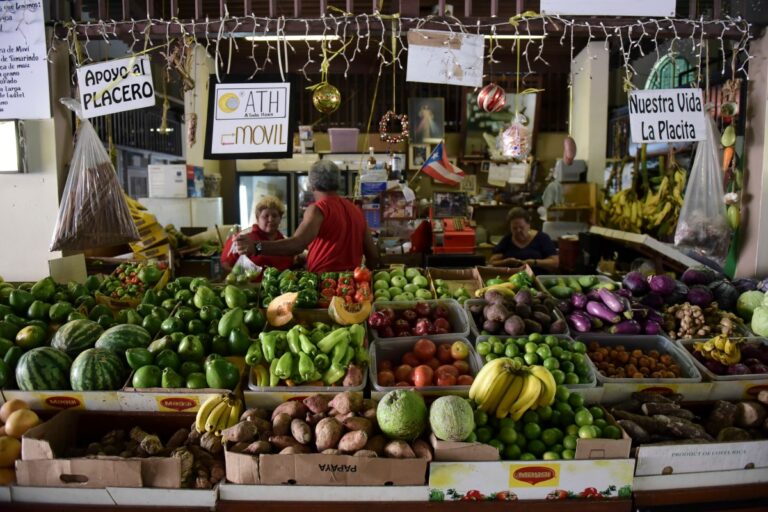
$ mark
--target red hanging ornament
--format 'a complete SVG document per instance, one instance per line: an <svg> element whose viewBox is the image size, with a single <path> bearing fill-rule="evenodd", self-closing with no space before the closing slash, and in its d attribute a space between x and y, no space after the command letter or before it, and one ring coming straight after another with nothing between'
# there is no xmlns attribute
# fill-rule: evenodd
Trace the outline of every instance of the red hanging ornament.
<svg viewBox="0 0 768 512"><path fill-rule="evenodd" d="M480 90L477 101L478 107L484 111L489 113L502 111L506 104L506 94L503 88L494 83L489 83Z"/></svg>

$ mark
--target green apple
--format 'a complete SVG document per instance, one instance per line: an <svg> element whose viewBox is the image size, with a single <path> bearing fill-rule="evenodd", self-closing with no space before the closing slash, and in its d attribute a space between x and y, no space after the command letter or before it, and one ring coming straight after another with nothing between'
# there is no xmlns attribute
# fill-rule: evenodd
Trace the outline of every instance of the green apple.
<svg viewBox="0 0 768 512"><path fill-rule="evenodd" d="M453 294L454 298L469 297L469 294L465 287L460 287L455 290L454 290Z"/></svg>
<svg viewBox="0 0 768 512"><path fill-rule="evenodd" d="M374 277L374 281L385 280L383 281L389 282L391 278L390 273L386 271L379 271L375 273Z"/></svg>
<svg viewBox="0 0 768 512"><path fill-rule="evenodd" d="M435 287L443 287L447 286L445 280L441 279L435 279L434 282Z"/></svg>
<svg viewBox="0 0 768 512"><path fill-rule="evenodd" d="M389 273L391 278L397 276L402 277L405 275L403 270L399 268L396 268L389 271Z"/></svg>
<svg viewBox="0 0 768 512"><path fill-rule="evenodd" d="M415 296L413 293L409 292L404 292L404 294L402 295L406 296L406 300L411 301L415 300Z"/></svg>
<svg viewBox="0 0 768 512"><path fill-rule="evenodd" d="M399 287L390 287L388 290L389 294L393 297L396 295L402 294L403 293L403 289Z"/></svg>
<svg viewBox="0 0 768 512"><path fill-rule="evenodd" d="M407 301L409 300L406 295L402 294L400 294L395 296L391 299L394 301Z"/></svg>
<svg viewBox="0 0 768 512"><path fill-rule="evenodd" d="M428 281L426 277L419 275L418 275L413 278L411 282L417 286L421 287L422 288L426 288L428 285Z"/></svg>
<svg viewBox="0 0 768 512"><path fill-rule="evenodd" d="M390 300L391 296L391 295L388 290L384 289L379 289L374 292L374 297L377 299L386 300Z"/></svg>
<svg viewBox="0 0 768 512"><path fill-rule="evenodd" d="M414 293L420 288L415 284L411 283L407 284L403 287L403 288L405 292L409 292Z"/></svg>
<svg viewBox="0 0 768 512"><path fill-rule="evenodd" d="M450 290L447 287L443 286L438 286L437 288L436 286L436 291L437 295L439 295L450 294Z"/></svg>
<svg viewBox="0 0 768 512"><path fill-rule="evenodd" d="M416 268L408 268L405 272L405 277L408 279L412 281L416 276L420 276L421 272Z"/></svg>
<svg viewBox="0 0 768 512"><path fill-rule="evenodd" d="M453 297L449 294L442 294L438 296L440 297L438 298L443 299L452 299Z"/></svg>
<svg viewBox="0 0 768 512"><path fill-rule="evenodd" d="M374 283L374 287L373 285L374 290L386 290L389 288L389 284L387 281L383 280L376 280Z"/></svg>
<svg viewBox="0 0 768 512"><path fill-rule="evenodd" d="M405 277L401 276L393 276L391 280L391 284L395 287L403 288L408 282Z"/></svg>
<svg viewBox="0 0 768 512"><path fill-rule="evenodd" d="M422 300L427 300L432 298L432 295L430 291L426 289L420 289L415 292L415 294L417 299Z"/></svg>

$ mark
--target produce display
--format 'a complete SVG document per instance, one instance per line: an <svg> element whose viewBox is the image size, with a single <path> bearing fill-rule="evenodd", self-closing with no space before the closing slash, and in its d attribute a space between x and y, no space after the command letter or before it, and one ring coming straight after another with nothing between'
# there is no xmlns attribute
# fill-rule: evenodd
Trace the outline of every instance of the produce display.
<svg viewBox="0 0 768 512"><path fill-rule="evenodd" d="M303 308L313 308L317 306L319 297L318 292L318 286L320 282L320 278L314 273L303 271L284 270L282 272L273 267L267 267L263 272L263 277L261 285L262 291L262 299L261 303L262 307L268 307L269 303L282 294L291 293L297 293L296 300L296 307Z"/></svg>
<svg viewBox="0 0 768 512"><path fill-rule="evenodd" d="M741 332L743 334L743 323L739 317L734 314L721 310L714 304L708 307L703 307L686 303L669 306L665 309L663 329L670 339L696 339L705 338L713 334L720 334L727 337L737 335Z"/></svg>
<svg viewBox="0 0 768 512"><path fill-rule="evenodd" d="M615 293L604 286L585 293L579 292L572 293L569 299L560 301L557 305L558 310L566 315L568 324L573 331L581 333L596 331L604 331L614 334L643 334L654 335L659 333L661 329L660 324L662 317L653 309L632 303L627 296L630 293L625 290L619 290Z"/></svg>
<svg viewBox="0 0 768 512"><path fill-rule="evenodd" d="M590 383L595 380L586 358L586 344L563 337L533 333L525 337L505 337L491 336L486 339L478 340L476 350L486 364L500 357L511 358L520 365L541 365L548 369L553 376L557 384L573 385Z"/></svg>
<svg viewBox="0 0 768 512"><path fill-rule="evenodd" d="M614 405L611 410L618 423L632 439L634 446L658 443L671 444L742 441L757 439L766 439L768 435L768 426L765 422L768 415L768 391L762 390L757 396L757 400L750 400L733 402L720 400L712 403L707 407L698 407L694 410L688 408L683 405L683 396L679 394L633 393L629 400Z"/></svg>
<svg viewBox="0 0 768 512"><path fill-rule="evenodd" d="M451 323L451 316L446 305L440 303L432 304L425 302L415 302L411 307L393 306L379 304L368 318L368 326L375 331L379 338L422 336L447 334L453 332L459 327Z"/></svg>
<svg viewBox="0 0 768 512"><path fill-rule="evenodd" d="M140 300L143 296L145 292L153 287L161 280L166 265L162 264L142 263L138 264L126 263L121 263L111 275L104 277L99 286L98 291L111 298L118 299Z"/></svg>
<svg viewBox="0 0 768 512"><path fill-rule="evenodd" d="M352 272L327 272L320 275L320 295L318 306L322 308L328 307L335 297L340 297L347 304L353 303L360 304L373 302L373 295L371 289L371 271L364 266L359 266Z"/></svg>
<svg viewBox="0 0 768 512"><path fill-rule="evenodd" d="M467 304L473 320L482 335L505 334L515 336L531 333L562 334L568 330L565 321L555 311L557 303L546 293L527 288L515 292L503 285L495 285L483 292L484 301L475 301Z"/></svg>
<svg viewBox="0 0 768 512"><path fill-rule="evenodd" d="M589 341L588 346L588 356L603 376L610 378L631 378L635 379L654 378L678 378L682 377L680 365L671 355L655 349L650 350L638 349L629 350L622 345L608 346L602 346L596 341Z"/></svg>
<svg viewBox="0 0 768 512"><path fill-rule="evenodd" d="M429 289L429 280L425 276L420 269L411 267L403 269L399 268L377 271L373 276L373 285L374 301L403 301L426 300L433 298L432 293Z"/></svg>
<svg viewBox="0 0 768 512"><path fill-rule="evenodd" d="M768 374L768 345L762 341L748 341L743 338L729 338L721 334L708 340L694 342L692 346L684 345L688 350L692 350L693 356L709 370L716 375L739 375L758 374L763 375Z"/></svg>
<svg viewBox="0 0 768 512"><path fill-rule="evenodd" d="M28 404L18 399L13 399L4 403L0 408L0 429L2 433L0 437L0 486L6 486L12 484L15 480L15 461L21 458L21 437L31 428L39 424L41 420L35 412L29 409Z"/></svg>
<svg viewBox="0 0 768 512"><path fill-rule="evenodd" d="M597 276L589 275L577 276L552 278L540 277L539 280L549 293L553 296L559 299L569 299L575 293L584 293L601 288L605 288L612 291L616 290L617 286L613 282L607 281L600 281Z"/></svg>
<svg viewBox="0 0 768 512"><path fill-rule="evenodd" d="M463 341L447 342L435 342L423 337L414 343L412 349L404 354L397 360L387 359L377 360L377 377L375 382L382 387L400 386L421 388L431 386L470 386L474 380L469 360L471 351L470 347Z"/></svg>
<svg viewBox="0 0 768 512"><path fill-rule="evenodd" d="M529 288L533 287L533 277L524 271L523 271L510 275L506 280L499 275L485 280L484 284L485 286L475 291L475 297L483 297L486 291L490 288L504 288L516 291L525 288Z"/></svg>
<svg viewBox="0 0 768 512"><path fill-rule="evenodd" d="M435 279L433 283L435 290L438 299L456 299L460 304L464 304L465 301L471 298L471 295L466 286L458 286L452 292L447 281L443 279Z"/></svg>

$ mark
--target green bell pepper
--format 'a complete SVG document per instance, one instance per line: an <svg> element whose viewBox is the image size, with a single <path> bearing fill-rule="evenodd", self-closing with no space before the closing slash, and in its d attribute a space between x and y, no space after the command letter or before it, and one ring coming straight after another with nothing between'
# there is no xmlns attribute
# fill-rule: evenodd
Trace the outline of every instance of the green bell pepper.
<svg viewBox="0 0 768 512"><path fill-rule="evenodd" d="M510 277L509 280L516 288L532 287L533 283L531 277L525 272L518 272Z"/></svg>
<svg viewBox="0 0 768 512"><path fill-rule="evenodd" d="M276 387L279 383L280 379L275 372L278 364L278 359L273 359L270 364L269 373L269 387Z"/></svg>
<svg viewBox="0 0 768 512"><path fill-rule="evenodd" d="M313 362L311 358L304 352L299 353L298 372L300 377L305 381L309 381L315 372L315 367Z"/></svg>
<svg viewBox="0 0 768 512"><path fill-rule="evenodd" d="M370 356L368 351L365 347L359 346L355 348L355 355L354 359L355 363L359 366L367 366L370 361Z"/></svg>
<svg viewBox="0 0 768 512"><path fill-rule="evenodd" d="M349 342L351 337L348 330L345 328L341 328L333 331L322 338L317 344L318 349L324 353L330 353L338 343L344 341Z"/></svg>
<svg viewBox="0 0 768 512"><path fill-rule="evenodd" d="M342 366L346 366L344 363L347 354L347 350L349 347L349 342L346 340L336 344L333 348L331 358L332 364L338 364Z"/></svg>
<svg viewBox="0 0 768 512"><path fill-rule="evenodd" d="M272 331L270 332L263 332L259 334L263 356L266 362L272 363L271 362L276 359L277 353L277 344L278 338L277 333L280 331Z"/></svg>
<svg viewBox="0 0 768 512"><path fill-rule="evenodd" d="M313 356L317 353L317 349L307 336L306 334L300 333L299 335L299 339L301 351L311 356Z"/></svg>
<svg viewBox="0 0 768 512"><path fill-rule="evenodd" d="M298 330L294 327L288 331L286 335L288 348L292 354L297 354L301 351L300 347L299 334Z"/></svg>
<svg viewBox="0 0 768 512"><path fill-rule="evenodd" d="M291 378L293 367L293 356L291 352L285 352L280 358L275 369L275 375L284 380Z"/></svg>
<svg viewBox="0 0 768 512"><path fill-rule="evenodd" d="M351 337L351 344L357 347L363 347L365 340L365 329L362 324L352 324L348 329Z"/></svg>
<svg viewBox="0 0 768 512"><path fill-rule="evenodd" d="M330 386L342 379L346 373L346 369L336 364L332 364L325 372L323 375L323 381L325 385Z"/></svg>
<svg viewBox="0 0 768 512"><path fill-rule="evenodd" d="M251 344L245 356L245 362L250 366L255 366L263 360L262 347L260 341L258 341Z"/></svg>
<svg viewBox="0 0 768 512"><path fill-rule="evenodd" d="M315 355L313 361L315 366L318 371L325 371L330 367L331 363L329 358L326 354L320 353Z"/></svg>

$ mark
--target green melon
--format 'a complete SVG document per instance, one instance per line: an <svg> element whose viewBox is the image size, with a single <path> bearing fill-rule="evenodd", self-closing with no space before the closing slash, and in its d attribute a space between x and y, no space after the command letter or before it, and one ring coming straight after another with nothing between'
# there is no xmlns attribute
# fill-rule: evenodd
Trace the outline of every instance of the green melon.
<svg viewBox="0 0 768 512"><path fill-rule="evenodd" d="M16 366L15 375L19 389L23 391L58 390L66 390L70 389L69 375L72 362L71 358L63 351L52 347L39 347L28 351L21 356Z"/></svg>
<svg viewBox="0 0 768 512"><path fill-rule="evenodd" d="M467 400L454 394L437 398L430 407L429 414L429 421L431 429L437 438L441 440L460 442L468 438L475 428L474 415L472 408Z"/></svg>
<svg viewBox="0 0 768 512"><path fill-rule="evenodd" d="M119 389L125 382L125 368L120 357L110 350L102 348L92 348L86 350L76 357L70 368L70 381L73 390L82 391L103 391Z"/></svg>
<svg viewBox="0 0 768 512"><path fill-rule="evenodd" d="M423 398L418 394L409 390L395 390L386 394L378 404L376 414L377 422L382 432L392 439L410 441L418 438L427 426L427 409Z"/></svg>
<svg viewBox="0 0 768 512"><path fill-rule="evenodd" d="M130 348L147 348L151 341L151 336L147 330L140 326L131 324L123 324L114 326L108 329L100 336L95 345L96 348L102 348L110 350L123 358L126 350Z"/></svg>
<svg viewBox="0 0 768 512"><path fill-rule="evenodd" d="M104 331L100 325L93 321L85 319L77 319L66 323L59 328L55 334L51 342L51 346L63 351L71 357L75 357L83 351L94 346L94 345Z"/></svg>

